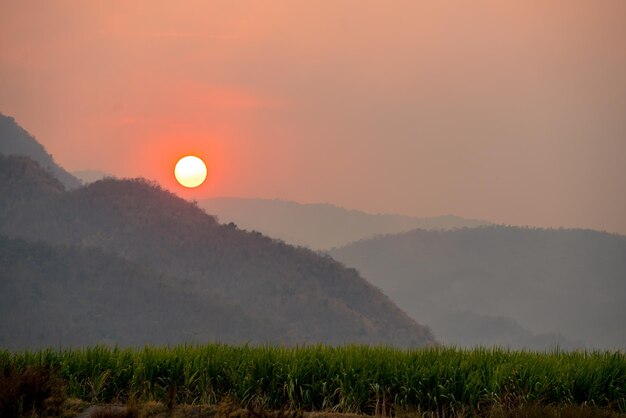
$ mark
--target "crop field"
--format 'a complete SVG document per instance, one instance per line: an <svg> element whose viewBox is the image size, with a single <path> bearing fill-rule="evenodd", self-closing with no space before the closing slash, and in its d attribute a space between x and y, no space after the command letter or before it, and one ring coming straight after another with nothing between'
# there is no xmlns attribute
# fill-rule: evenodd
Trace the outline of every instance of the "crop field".
<svg viewBox="0 0 626 418"><path fill-rule="evenodd" d="M210 344L196 346L148 347L137 349L124 349L99 346L83 349L12 352L0 350L0 388L0 408L10 408L10 399L18 399L22 409L30 393L7 395L8 387L38 386L49 392L62 391L63 398L75 398L94 403L159 401L165 404L215 405L227 399L244 407L266 410L323 411L389 415L406 411L479 414L497 405L507 408L525 404L595 406L614 413L626 413L626 354L622 352L561 352L541 353L488 349L463 350L448 348L405 350L384 347L352 346L262 347ZM43 382L28 383L36 374Z"/></svg>

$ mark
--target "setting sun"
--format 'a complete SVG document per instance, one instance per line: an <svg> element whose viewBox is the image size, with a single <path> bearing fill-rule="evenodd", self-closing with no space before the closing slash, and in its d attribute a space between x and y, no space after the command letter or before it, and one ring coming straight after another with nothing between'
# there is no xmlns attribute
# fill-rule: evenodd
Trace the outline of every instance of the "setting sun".
<svg viewBox="0 0 626 418"><path fill-rule="evenodd" d="M176 164L174 172L176 179L182 186L189 188L193 188L197 187L203 183L207 176L207 168L203 160L195 156L190 155L182 158Z"/></svg>

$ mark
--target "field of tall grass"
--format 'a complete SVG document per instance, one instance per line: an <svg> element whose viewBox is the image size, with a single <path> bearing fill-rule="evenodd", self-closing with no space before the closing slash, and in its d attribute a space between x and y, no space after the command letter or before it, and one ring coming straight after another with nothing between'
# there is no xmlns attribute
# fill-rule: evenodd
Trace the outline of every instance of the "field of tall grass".
<svg viewBox="0 0 626 418"><path fill-rule="evenodd" d="M54 383L41 386L62 388L64 396L97 403L156 400L168 404L216 404L226 399L244 406L272 410L281 409L389 414L401 411L423 411L479 413L496 405L506 407L523 404L572 405L593 405L617 412L626 412L626 354L622 352L561 352L541 353L488 349L463 350L448 348L405 350L382 347L356 346L261 347L210 344L198 346L148 347L140 349L124 349L99 346L84 349L11 352L0 350L0 386L10 387L11 379L43 371L44 379L54 379ZM0 408L7 405L9 395L0 395Z"/></svg>

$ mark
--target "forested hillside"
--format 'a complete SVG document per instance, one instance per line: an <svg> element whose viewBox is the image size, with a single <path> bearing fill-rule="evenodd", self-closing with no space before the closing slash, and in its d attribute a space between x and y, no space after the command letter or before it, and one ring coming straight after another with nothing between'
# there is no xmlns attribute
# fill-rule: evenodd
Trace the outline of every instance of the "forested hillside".
<svg viewBox="0 0 626 418"><path fill-rule="evenodd" d="M202 297L205 304L213 303L210 293L218 293L228 303L241 307L245 314L259 322L268 324L265 338L268 342L303 343L321 342L334 343L357 342L417 346L435 342L428 329L415 323L376 288L361 278L356 270L344 267L332 259L302 248L296 248L254 232L246 232L219 223L201 209L144 180L122 180L106 179L68 192L58 191L58 185L45 170L18 157L0 158L0 199L3 203L0 232L10 237L44 241L53 245L98 247L107 253L122 257L167 277L175 277L184 283L186 292ZM235 323L225 323L241 333L227 337L233 339L255 339L256 334L250 335ZM109 294L109 304L123 303ZM34 188L42 193L25 192ZM170 329L164 326L163 332L166 336ZM13 180L17 177L26 180L18 182ZM178 309L179 304L172 304L172 309ZM221 334L216 339L227 338ZM18 176L14 170L22 170Z"/></svg>
<svg viewBox="0 0 626 418"><path fill-rule="evenodd" d="M497 226L447 231L431 231L419 230L362 241L331 252L333 257L360 271L364 277L379 287L412 316L431 325L436 336L445 343L468 344L504 344L516 347L544 348L556 344L567 347L612 348L626 348L626 237L591 230L537 229Z"/></svg>
<svg viewBox="0 0 626 418"><path fill-rule="evenodd" d="M265 341L266 336L281 332L268 323L246 315L239 307L226 303L220 295L207 289L200 294L192 290L182 281L113 255L105 254L100 249L50 245L9 239L0 235L0 347L19 349L52 346L81 346L102 343L140 346L146 344L169 344L191 342L218 341L236 343Z"/></svg>

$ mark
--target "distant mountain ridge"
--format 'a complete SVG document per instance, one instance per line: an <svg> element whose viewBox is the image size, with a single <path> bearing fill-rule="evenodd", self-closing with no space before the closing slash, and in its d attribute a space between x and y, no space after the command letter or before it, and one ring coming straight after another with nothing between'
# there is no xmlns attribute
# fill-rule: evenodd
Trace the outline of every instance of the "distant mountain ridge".
<svg viewBox="0 0 626 418"><path fill-rule="evenodd" d="M122 258L175 280L169 284L182 283L191 306L200 299L211 306L214 296L234 308L238 318L254 318L255 323L265 324L265 341L275 343L373 343L406 346L421 346L435 343L430 331L410 318L377 289L361 278L355 270L346 268L329 257L317 254L307 249L295 248L255 232L245 232L231 226L219 224L201 209L146 181L105 179L71 191L59 190L59 183L37 164L22 157L0 157L0 202L0 232L11 240L19 238L31 241L43 241L52 246L97 247L108 255ZM231 328L243 330L241 335L212 334L215 339L228 341L247 339L254 340L254 333L246 338L245 329L232 323ZM189 319L205 318L199 310L198 316ZM108 300L113 306L117 300Z"/></svg>
<svg viewBox="0 0 626 418"><path fill-rule="evenodd" d="M53 158L35 138L20 126L16 122L12 117L6 116L0 113L0 154L11 155L20 155L29 157L37 162L43 167L51 172L66 188L71 189L79 187L81 183L79 180L56 163Z"/></svg>
<svg viewBox="0 0 626 418"><path fill-rule="evenodd" d="M531 348L545 348L557 344L567 347L594 348L626 348L626 328L623 321L626 316L626 236L588 230L560 229L537 229L500 226L485 226L447 231L416 230L401 234L389 235L361 241L329 252L333 257L349 266L357 268L366 279L378 286L412 316L432 326L435 336L445 343L471 345L481 342Z"/></svg>
<svg viewBox="0 0 626 418"><path fill-rule="evenodd" d="M305 246L317 250L325 250L345 245L351 242L381 234L404 232L417 228L430 229L448 229L464 227L473 227L489 224L487 221L468 219L450 215L427 218L421 218L390 214L371 214L355 210L350 210L328 204L305 204L275 199L229 198L224 197L200 200L199 205L209 213L217 216L220 221L226 223L232 222L245 229L256 230L275 238L281 239L290 244Z"/></svg>

